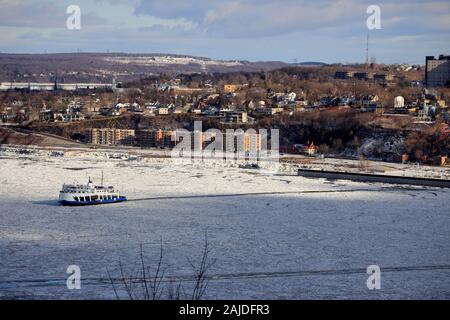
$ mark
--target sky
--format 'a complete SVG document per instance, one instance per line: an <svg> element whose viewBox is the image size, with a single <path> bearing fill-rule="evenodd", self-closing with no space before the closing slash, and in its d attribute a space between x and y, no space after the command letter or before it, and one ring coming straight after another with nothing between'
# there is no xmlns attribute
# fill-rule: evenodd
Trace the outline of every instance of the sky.
<svg viewBox="0 0 450 320"><path fill-rule="evenodd" d="M290 62L317 61L329 63L345 63L364 62L366 58L366 39L369 32L369 56L375 58L377 62L423 64L427 55L450 54L450 0L398 0L394 1L360 0L152 0L0 0L0 53L114 52L147 53L167 53L182 54L229 60L269 61L269 60ZM66 23L70 15L66 11L69 5L77 5L81 12L81 29L69 30ZM371 5L378 5L380 9L381 29L368 29L366 22L371 15L366 9Z"/></svg>

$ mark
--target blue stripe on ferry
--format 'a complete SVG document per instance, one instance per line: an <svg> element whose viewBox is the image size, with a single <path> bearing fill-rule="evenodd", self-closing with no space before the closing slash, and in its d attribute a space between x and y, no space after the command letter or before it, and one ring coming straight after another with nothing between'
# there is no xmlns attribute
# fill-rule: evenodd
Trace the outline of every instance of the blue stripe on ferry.
<svg viewBox="0 0 450 320"><path fill-rule="evenodd" d="M66 205L87 205L104 204L122 202L127 201L127 198L125 197L121 197L114 200L106 200L86 201L70 201L64 200L60 201L61 204Z"/></svg>

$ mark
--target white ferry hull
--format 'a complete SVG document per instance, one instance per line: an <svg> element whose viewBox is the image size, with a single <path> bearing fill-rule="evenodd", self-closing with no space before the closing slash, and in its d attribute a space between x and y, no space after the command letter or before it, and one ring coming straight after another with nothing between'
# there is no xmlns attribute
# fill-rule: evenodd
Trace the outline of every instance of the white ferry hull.
<svg viewBox="0 0 450 320"><path fill-rule="evenodd" d="M85 201L81 201L59 200L59 203L64 206L89 206L94 205L107 204L123 202L127 201L127 197L117 197L119 198L108 200L103 200Z"/></svg>
<svg viewBox="0 0 450 320"><path fill-rule="evenodd" d="M119 193L119 191L115 190L112 186L108 187L100 186L95 186L89 179L89 183L86 185L63 185L62 189L59 194L59 204L66 206L85 206L116 203L127 201L127 198Z"/></svg>

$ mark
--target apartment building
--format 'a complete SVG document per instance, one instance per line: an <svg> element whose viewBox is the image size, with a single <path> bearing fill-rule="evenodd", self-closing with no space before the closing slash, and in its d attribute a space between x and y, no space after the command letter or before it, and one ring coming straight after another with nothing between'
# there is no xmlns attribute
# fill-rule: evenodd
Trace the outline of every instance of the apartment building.
<svg viewBox="0 0 450 320"><path fill-rule="evenodd" d="M247 152L258 152L262 150L262 138L261 134L251 134L247 133L245 134L244 135L244 151Z"/></svg>
<svg viewBox="0 0 450 320"><path fill-rule="evenodd" d="M427 87L442 87L450 84L450 56L446 55L440 55L436 60L434 56L426 56L426 72L425 81Z"/></svg>
<svg viewBox="0 0 450 320"><path fill-rule="evenodd" d="M176 136L176 131L158 129L160 130L140 130L136 132L136 142L138 146L151 148L152 147L172 147L176 144L175 140Z"/></svg>
<svg viewBox="0 0 450 320"><path fill-rule="evenodd" d="M244 132L240 133L236 131L233 137L227 136L224 135L224 149L228 152L235 152L239 151L247 153L256 153L262 151L262 135L258 133L254 133Z"/></svg>
<svg viewBox="0 0 450 320"><path fill-rule="evenodd" d="M134 144L135 138L135 130L129 129L102 128L90 128L86 130L86 141L91 144L104 145L130 145Z"/></svg>
<svg viewBox="0 0 450 320"><path fill-rule="evenodd" d="M191 146L192 150L200 151L204 150L218 138L222 140L223 151L235 153L235 152L254 153L260 152L262 149L262 135L258 133L245 132L243 131L237 130L230 134L223 132L221 137L216 137L216 132L191 132Z"/></svg>

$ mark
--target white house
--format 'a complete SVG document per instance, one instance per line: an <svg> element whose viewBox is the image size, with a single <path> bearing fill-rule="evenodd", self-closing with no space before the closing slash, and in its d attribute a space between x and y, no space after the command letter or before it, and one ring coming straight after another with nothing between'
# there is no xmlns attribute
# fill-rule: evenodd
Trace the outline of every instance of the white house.
<svg viewBox="0 0 450 320"><path fill-rule="evenodd" d="M397 96L396 98L395 96L394 103L394 108L404 108L405 104L405 99L401 96Z"/></svg>

